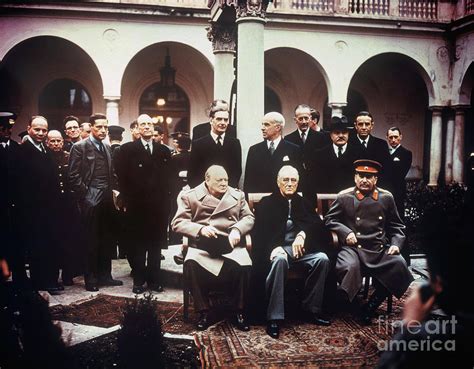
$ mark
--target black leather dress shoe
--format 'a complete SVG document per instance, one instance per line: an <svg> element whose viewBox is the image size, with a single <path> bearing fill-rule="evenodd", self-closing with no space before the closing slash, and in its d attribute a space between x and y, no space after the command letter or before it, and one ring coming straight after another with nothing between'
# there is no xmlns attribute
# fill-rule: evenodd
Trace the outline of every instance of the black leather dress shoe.
<svg viewBox="0 0 474 369"><path fill-rule="evenodd" d="M99 280L99 281L98 285L103 286L122 286L123 284L123 282L122 281L111 278L106 278L108 279L103 279Z"/></svg>
<svg viewBox="0 0 474 369"><path fill-rule="evenodd" d="M313 323L320 326L327 326L331 325L331 323L327 318L320 316L322 315L315 314L313 318Z"/></svg>
<svg viewBox="0 0 474 369"><path fill-rule="evenodd" d="M153 284L148 286L150 290L155 291L153 292L157 292L159 293L164 292L164 290L162 286L157 284Z"/></svg>
<svg viewBox="0 0 474 369"><path fill-rule="evenodd" d="M202 331L207 329L209 325L208 318L208 312L201 312L199 316L199 319L196 325L197 330Z"/></svg>
<svg viewBox="0 0 474 369"><path fill-rule="evenodd" d="M277 321L269 321L267 324L266 332L271 338L278 339L279 337L280 329L279 325Z"/></svg>
<svg viewBox="0 0 474 369"><path fill-rule="evenodd" d="M139 286L133 286L132 291L135 294L142 294L145 290L146 289L142 286L138 285Z"/></svg>
<svg viewBox="0 0 474 369"><path fill-rule="evenodd" d="M93 284L86 284L85 287L86 290L91 292L95 292L99 291L99 287L98 289L97 285Z"/></svg>
<svg viewBox="0 0 474 369"><path fill-rule="evenodd" d="M236 325L238 329L245 332L250 330L250 327L247 320L243 314L242 313L238 313L237 315L236 313Z"/></svg>

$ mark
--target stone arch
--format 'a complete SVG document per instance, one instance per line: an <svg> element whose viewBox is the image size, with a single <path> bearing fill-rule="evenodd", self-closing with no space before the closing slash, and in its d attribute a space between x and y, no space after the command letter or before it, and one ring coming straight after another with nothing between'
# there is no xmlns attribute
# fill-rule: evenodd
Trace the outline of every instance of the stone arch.
<svg viewBox="0 0 474 369"><path fill-rule="evenodd" d="M472 94L474 87L474 62L471 63L466 70L462 77L461 81L461 85L459 91L459 105L465 105L470 106L471 102Z"/></svg>
<svg viewBox="0 0 474 369"><path fill-rule="evenodd" d="M191 46L182 43L165 41L152 44L140 50L129 62L123 74L121 89L121 121L128 123L137 117L140 97L148 86L160 81L160 69L164 64L166 50L169 50L172 67L176 69L176 83L188 96L190 104L190 118L191 126L207 120L206 109L213 98L213 67L209 60L202 52Z"/></svg>
<svg viewBox="0 0 474 369"><path fill-rule="evenodd" d="M367 63L382 57L387 56L397 57L401 60L405 60L413 69L417 71L419 76L421 77L425 84L426 89L428 93L430 107L439 97L436 95L432 79L429 72L423 64L423 60L417 60L413 55L409 56L405 54L397 52L380 52L382 53L375 54L361 61L359 65L355 67L354 72L351 78L349 85L352 83L354 77L361 68Z"/></svg>
<svg viewBox="0 0 474 369"><path fill-rule="evenodd" d="M330 93L330 87L328 75L320 63L311 55L303 50L291 47L274 47L265 51L265 85L271 88L281 98L282 108L282 114L286 117L287 121L285 128L286 134L295 129L291 122L294 115L294 107L302 103L310 105L318 110L322 111L324 103Z"/></svg>
<svg viewBox="0 0 474 369"><path fill-rule="evenodd" d="M93 109L99 111L104 109L102 94L103 88L101 76L96 64L85 50L76 43L62 37L52 36L35 36L27 38L11 47L3 57L0 63L0 77L7 76L18 93L18 97L11 98L7 101L0 93L0 104L16 111L18 115L17 124L15 124L14 132L23 130L30 116L38 113L39 94L47 84L57 79L69 79L77 81L85 87L89 93L92 101ZM8 86L2 87L8 90ZM35 63L30 62L35 59Z"/></svg>

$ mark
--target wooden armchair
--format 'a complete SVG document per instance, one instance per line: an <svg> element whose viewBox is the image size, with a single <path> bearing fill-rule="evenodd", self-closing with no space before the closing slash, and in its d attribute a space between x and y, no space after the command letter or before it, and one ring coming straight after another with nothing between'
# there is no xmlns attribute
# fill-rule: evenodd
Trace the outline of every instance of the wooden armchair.
<svg viewBox="0 0 474 369"><path fill-rule="evenodd" d="M326 214L333 202L335 201L337 194L319 193L317 195L317 209L318 214L322 217ZM372 277L367 270L363 270L362 272L363 282L362 296L367 299ZM391 294L387 298L387 314L390 314L392 311L393 298ZM330 232L333 240L333 244L335 247L339 247L339 244L337 236L335 232Z"/></svg>
<svg viewBox="0 0 474 369"><path fill-rule="evenodd" d="M189 316L189 309L191 293L189 285L189 282L186 277L186 273L183 273L183 316L184 320L188 320ZM183 255L186 255L187 251L189 247L189 238L183 235L183 240L182 245ZM252 247L252 242L251 237L248 233L245 237L246 248L250 254ZM183 272L184 270L184 264L183 266Z"/></svg>

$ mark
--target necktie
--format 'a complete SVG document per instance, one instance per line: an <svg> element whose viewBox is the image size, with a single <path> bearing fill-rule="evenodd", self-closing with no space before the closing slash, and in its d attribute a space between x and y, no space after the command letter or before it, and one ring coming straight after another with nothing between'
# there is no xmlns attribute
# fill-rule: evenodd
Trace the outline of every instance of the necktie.
<svg viewBox="0 0 474 369"><path fill-rule="evenodd" d="M340 145L338 148L338 158L340 158L342 156L343 152L342 153L342 148Z"/></svg>
<svg viewBox="0 0 474 369"><path fill-rule="evenodd" d="M218 146L222 146L222 137L223 136L219 135L217 137L217 144Z"/></svg>
<svg viewBox="0 0 474 369"><path fill-rule="evenodd" d="M366 148L367 146L366 140L362 140L361 142L364 147Z"/></svg>
<svg viewBox="0 0 474 369"><path fill-rule="evenodd" d="M104 153L104 147L102 142L100 140L99 143L99 151L102 153Z"/></svg>
<svg viewBox="0 0 474 369"><path fill-rule="evenodd" d="M306 132L303 131L301 134L301 138L303 142L304 143L305 143L306 137Z"/></svg>
<svg viewBox="0 0 474 369"><path fill-rule="evenodd" d="M274 142L272 140L270 143L269 150L271 155L273 155L273 154L275 150Z"/></svg>
<svg viewBox="0 0 474 369"><path fill-rule="evenodd" d="M151 155L151 150L149 145L148 142L145 146L145 148L148 154Z"/></svg>
<svg viewBox="0 0 474 369"><path fill-rule="evenodd" d="M44 144L40 144L41 152L45 154L46 154L46 151L43 145Z"/></svg>

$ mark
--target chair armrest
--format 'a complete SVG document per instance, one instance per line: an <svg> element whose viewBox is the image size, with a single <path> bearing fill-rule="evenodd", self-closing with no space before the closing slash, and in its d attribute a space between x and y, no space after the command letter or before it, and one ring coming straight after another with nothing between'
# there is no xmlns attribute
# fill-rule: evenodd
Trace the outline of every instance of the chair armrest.
<svg viewBox="0 0 474 369"><path fill-rule="evenodd" d="M331 237L330 242L332 247L338 248L340 246L339 244L338 237L336 233L337 232L331 231L330 232Z"/></svg>
<svg viewBox="0 0 474 369"><path fill-rule="evenodd" d="M246 248L249 253L251 253L252 249L252 240L250 234L247 234L245 237L246 244Z"/></svg>

